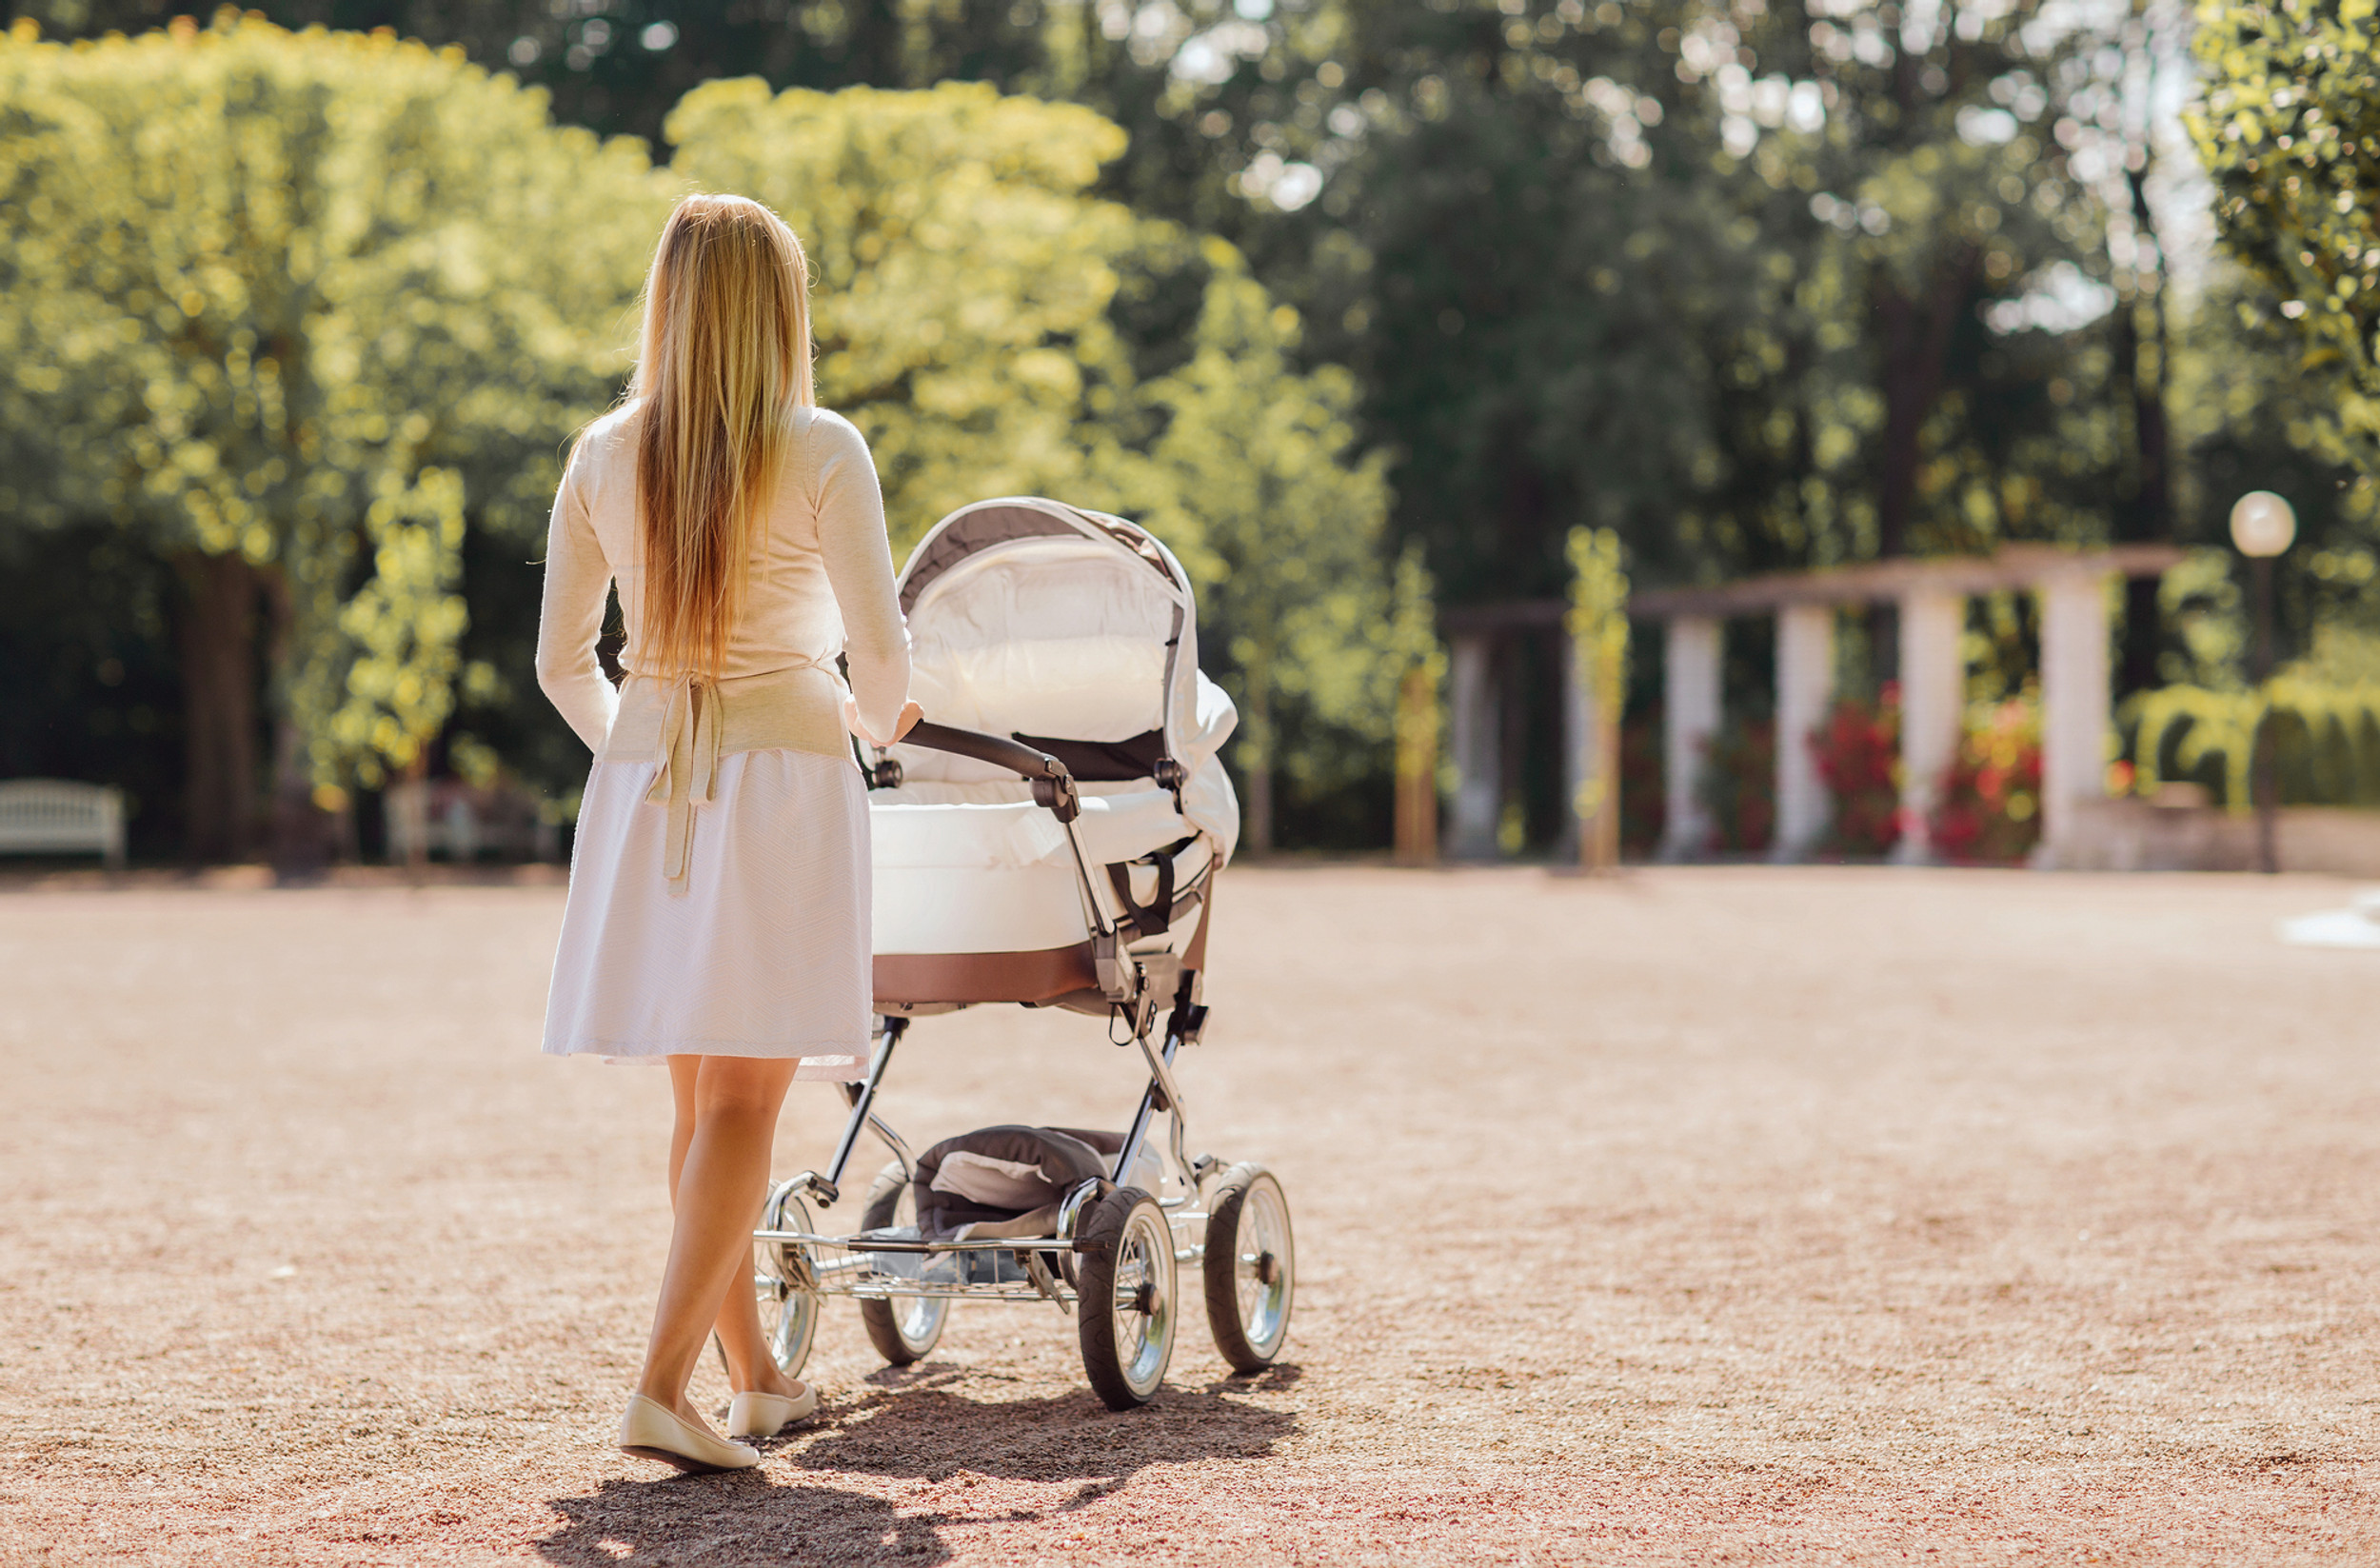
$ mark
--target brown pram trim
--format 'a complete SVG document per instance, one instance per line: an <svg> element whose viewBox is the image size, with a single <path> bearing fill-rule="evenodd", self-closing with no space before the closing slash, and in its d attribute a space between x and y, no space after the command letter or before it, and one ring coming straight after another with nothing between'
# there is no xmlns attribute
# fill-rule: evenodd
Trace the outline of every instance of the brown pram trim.
<svg viewBox="0 0 2380 1568"><path fill-rule="evenodd" d="M1078 991L1097 988L1098 979L1089 942L1056 948L1021 952L902 955L877 955L874 960L874 1000L881 1004L1009 1002L1043 1004Z"/></svg>

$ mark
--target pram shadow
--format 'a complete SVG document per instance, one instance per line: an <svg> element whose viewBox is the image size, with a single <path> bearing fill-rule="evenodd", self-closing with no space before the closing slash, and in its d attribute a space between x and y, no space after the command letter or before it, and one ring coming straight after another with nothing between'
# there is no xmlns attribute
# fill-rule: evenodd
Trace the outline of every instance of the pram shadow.
<svg viewBox="0 0 2380 1568"><path fill-rule="evenodd" d="M728 1475L651 1480L605 1479L593 1494L550 1499L565 1524L531 1544L541 1560L567 1568L699 1560L707 1565L749 1563L790 1564L940 1563L953 1555L939 1527L952 1521L936 1513L901 1512L888 1500L833 1487L772 1481L764 1471L748 1470Z"/></svg>
<svg viewBox="0 0 2380 1568"><path fill-rule="evenodd" d="M1288 1388L1300 1375L1296 1365L1278 1365L1259 1377L1220 1379L1195 1387L1166 1386L1144 1409L1112 1412L1088 1391L1018 1399L972 1397L967 1387L977 1379L962 1368L929 1365L879 1376L888 1387L834 1410L830 1426L786 1443L794 1462L805 1470L940 1481L962 1474L1046 1482L1075 1480L1113 1487L1151 1463L1262 1458L1296 1426L1296 1415L1249 1401L1246 1394Z"/></svg>
<svg viewBox="0 0 2380 1568"><path fill-rule="evenodd" d="M930 1364L878 1376L876 1390L823 1412L825 1422L762 1445L769 1458L760 1469L705 1478L604 1481L593 1494L551 1499L563 1526L532 1543L541 1560L566 1568L642 1562L805 1564L940 1563L955 1556L945 1526L1055 1519L1114 1493L1148 1465L1200 1459L1253 1459L1268 1454L1296 1425L1296 1415L1251 1403L1244 1395L1288 1387L1299 1377L1296 1365L1279 1365L1256 1378L1221 1379L1194 1388L1167 1387L1142 1411L1111 1413L1089 1392L1020 1399L970 1398L965 1369ZM936 1483L967 1475L1073 1487L1040 1507L978 1510L900 1508L884 1499L829 1484L828 1475L867 1476Z"/></svg>

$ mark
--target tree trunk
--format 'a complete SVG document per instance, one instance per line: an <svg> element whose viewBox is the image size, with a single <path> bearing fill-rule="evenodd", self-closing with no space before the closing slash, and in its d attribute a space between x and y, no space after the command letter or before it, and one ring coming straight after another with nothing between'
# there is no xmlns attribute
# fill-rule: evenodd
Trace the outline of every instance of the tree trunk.
<svg viewBox="0 0 2380 1568"><path fill-rule="evenodd" d="M313 783L302 734L288 712L285 692L273 724L272 787L268 855L277 882L306 881L319 876L331 859L336 840L336 823L313 799ZM261 575L271 622L270 665L275 671L287 671L295 619L287 576L276 571Z"/></svg>
<svg viewBox="0 0 2380 1568"><path fill-rule="evenodd" d="M242 861L253 852L257 812L256 623L258 573L243 557L188 552L174 562L183 589L179 635L185 702L186 856L199 862Z"/></svg>
<svg viewBox="0 0 2380 1568"><path fill-rule="evenodd" d="M1260 763L1247 769L1249 792L1245 820L1247 853L1259 857L1269 855L1273 849L1273 779L1270 764Z"/></svg>
<svg viewBox="0 0 2380 1568"><path fill-rule="evenodd" d="M315 803L303 738L296 724L286 714L276 719L274 729L274 775L269 858L277 882L302 882L318 877L332 860L339 834L337 820Z"/></svg>
<svg viewBox="0 0 2380 1568"><path fill-rule="evenodd" d="M407 841L405 859L408 879L418 884L426 879L427 863L426 852L427 808L426 784L428 756L426 747L419 750L407 767L401 787L405 790L405 809L407 814Z"/></svg>
<svg viewBox="0 0 2380 1568"><path fill-rule="evenodd" d="M1245 732L1250 743L1245 771L1249 794L1243 809L1244 846L1251 855L1267 856L1274 847L1273 738L1266 670L1260 665L1248 671L1249 708Z"/></svg>
<svg viewBox="0 0 2380 1568"><path fill-rule="evenodd" d="M2169 352L2161 264L2155 271L2137 269L2135 292L2114 311L2116 365L2131 383L2135 449L2135 483L2132 496L2117 516L2117 538L2126 543L2165 542L2173 538L2171 483L2170 428L2164 395ZM2144 578L2128 581L2118 689L2126 694L2157 686L2162 630L2157 581ZM2135 233L2155 240L2154 217L2146 196L2146 160L2140 169L2128 170Z"/></svg>
<svg viewBox="0 0 2380 1568"><path fill-rule="evenodd" d="M1400 685L1395 727L1396 785L1395 857L1399 864L1432 864L1438 860L1438 815L1437 778L1439 749L1439 726L1436 685L1425 668L1408 669Z"/></svg>
<svg viewBox="0 0 2380 1568"><path fill-rule="evenodd" d="M1914 513L1924 426L1939 398L1954 331L1971 292L1980 251L1972 242L1961 242L1957 249L1934 270L1931 288L1918 298L1902 295L1883 277L1876 282L1874 308L1883 328L1884 353L1882 386L1886 413L1878 493L1878 554L1889 557L1905 554Z"/></svg>

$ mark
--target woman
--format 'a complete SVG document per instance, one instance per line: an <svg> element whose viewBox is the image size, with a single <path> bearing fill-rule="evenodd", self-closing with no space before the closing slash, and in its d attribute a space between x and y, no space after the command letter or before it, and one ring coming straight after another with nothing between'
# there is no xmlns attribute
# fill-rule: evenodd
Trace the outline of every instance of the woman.
<svg viewBox="0 0 2380 1568"><path fill-rule="evenodd" d="M728 1438L767 1436L816 1409L815 1393L783 1376L765 1348L750 1283L750 1244L782 1101L803 1057L816 1076L855 1077L865 1049L870 1001L868 817L846 735L897 738L917 718L879 487L863 439L846 421L814 407L804 255L789 227L744 199L697 194L681 201L664 228L645 287L640 357L626 401L585 431L571 454L553 512L537 658L541 686L596 755L584 796L545 1027L545 1052L667 1061L677 1111L668 1173L675 1224L644 1368L620 1430L623 1448L697 1473L755 1465L755 1450L714 1434L687 1400L686 1386L707 1334L717 1331L734 1387ZM615 695L594 654L609 587L616 586L630 637L621 662L629 674ZM847 657L850 689L834 672L838 652Z"/></svg>

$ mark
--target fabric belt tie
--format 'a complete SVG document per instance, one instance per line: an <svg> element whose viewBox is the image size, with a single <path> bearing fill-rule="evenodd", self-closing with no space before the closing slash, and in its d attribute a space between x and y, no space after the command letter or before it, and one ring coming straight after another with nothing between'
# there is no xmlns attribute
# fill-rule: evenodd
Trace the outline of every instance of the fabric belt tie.
<svg viewBox="0 0 2380 1568"><path fill-rule="evenodd" d="M720 700L713 685L689 680L675 684L670 690L663 718L664 761L645 798L647 803L664 804L667 812L663 871L674 893L686 891L690 883L688 862L694 806L711 803L721 753Z"/></svg>
<svg viewBox="0 0 2380 1568"><path fill-rule="evenodd" d="M823 665L803 664L765 674L714 683L685 676L670 682L640 675L623 685L620 708L600 760L640 760L657 767L645 802L663 806L667 814L662 870L673 896L689 891L692 829L696 808L714 802L723 755L743 751L789 748L851 760L849 741L843 720L843 684Z"/></svg>

